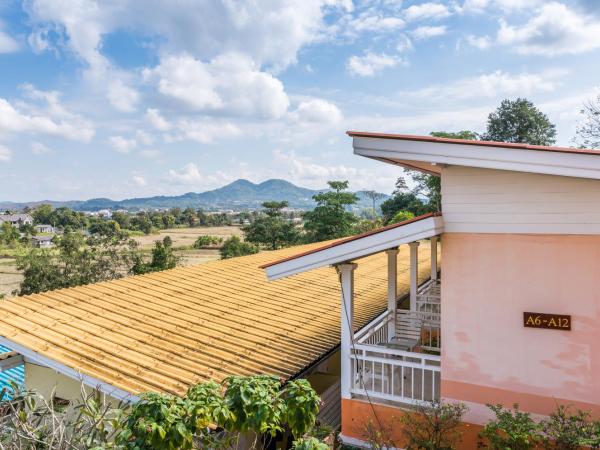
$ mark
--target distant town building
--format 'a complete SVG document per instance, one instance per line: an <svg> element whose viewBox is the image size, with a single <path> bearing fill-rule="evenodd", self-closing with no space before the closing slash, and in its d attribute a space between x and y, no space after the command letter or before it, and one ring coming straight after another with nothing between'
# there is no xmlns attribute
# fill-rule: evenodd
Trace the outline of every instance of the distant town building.
<svg viewBox="0 0 600 450"><path fill-rule="evenodd" d="M31 242L34 247L41 248L50 248L54 246L53 240L54 236L48 235L44 235L46 236L34 236L31 238Z"/></svg>
<svg viewBox="0 0 600 450"><path fill-rule="evenodd" d="M48 224L38 224L40 225L35 225L34 228L35 229L37 233L54 233L54 231L55 231L53 226Z"/></svg>
<svg viewBox="0 0 600 450"><path fill-rule="evenodd" d="M19 227L22 225L33 225L33 219L31 215L27 214L0 214L0 225L5 222L8 222L15 227Z"/></svg>

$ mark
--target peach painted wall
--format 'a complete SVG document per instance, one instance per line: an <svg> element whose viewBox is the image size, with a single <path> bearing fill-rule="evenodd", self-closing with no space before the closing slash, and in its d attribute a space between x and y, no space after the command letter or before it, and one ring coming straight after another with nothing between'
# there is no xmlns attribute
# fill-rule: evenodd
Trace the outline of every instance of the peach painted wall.
<svg viewBox="0 0 600 450"><path fill-rule="evenodd" d="M444 264L442 274L442 397L480 404L500 402L509 405L517 400L525 410L546 415L556 406L555 400L592 410L600 417L600 236L501 234L474 234L448 233L443 235L442 253ZM524 311L572 315L572 331L563 331L523 328L522 317ZM485 408L474 407L467 421L481 423L485 421Z"/></svg>

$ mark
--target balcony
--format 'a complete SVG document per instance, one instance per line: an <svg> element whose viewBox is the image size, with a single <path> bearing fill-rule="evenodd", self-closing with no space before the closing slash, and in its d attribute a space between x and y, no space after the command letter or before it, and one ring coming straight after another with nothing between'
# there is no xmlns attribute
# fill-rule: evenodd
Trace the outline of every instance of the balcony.
<svg viewBox="0 0 600 450"><path fill-rule="evenodd" d="M353 396L384 400L407 405L440 399L441 370L440 364L441 344L441 332L440 323L441 315L440 286L437 280L432 280L420 287L416 300L416 310L397 309L395 312L388 310L369 325L356 334L350 353L352 372L350 391Z"/></svg>

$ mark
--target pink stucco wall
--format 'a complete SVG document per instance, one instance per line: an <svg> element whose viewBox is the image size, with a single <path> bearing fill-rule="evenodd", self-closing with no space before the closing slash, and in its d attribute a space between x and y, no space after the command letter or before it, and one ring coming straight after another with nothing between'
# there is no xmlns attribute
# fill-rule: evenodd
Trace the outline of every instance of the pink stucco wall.
<svg viewBox="0 0 600 450"><path fill-rule="evenodd" d="M499 402L509 405L516 400L524 409L545 415L556 405L555 400L594 410L596 415L600 414L600 236L500 234L444 234L442 248L443 261L442 282L442 340L443 344L442 367L442 396L476 403ZM523 328L522 317L524 311L572 315L572 331L563 331Z"/></svg>

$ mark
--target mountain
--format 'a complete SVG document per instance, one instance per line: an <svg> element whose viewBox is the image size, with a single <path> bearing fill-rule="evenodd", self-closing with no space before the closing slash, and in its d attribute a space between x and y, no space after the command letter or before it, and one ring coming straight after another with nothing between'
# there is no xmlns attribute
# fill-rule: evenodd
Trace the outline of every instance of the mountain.
<svg viewBox="0 0 600 450"><path fill-rule="evenodd" d="M244 179L239 179L225 186L212 190L200 193L191 192L177 196L158 196L126 199L118 201L106 198L96 198L87 200L57 201L43 201L19 203L9 202L0 202L0 210L9 209L18 210L28 207L33 207L42 203L48 203L55 207L65 206L75 210L84 211L97 211L103 209L125 209L129 210L152 209L161 209L177 207L182 208L190 207L210 210L221 209L229 209L238 210L259 208L263 202L271 200L288 201L291 207L302 209L312 209L315 204L312 198L315 194L324 190L313 190L297 186L287 181L279 179L272 179L256 184ZM366 197L364 190L357 193L359 199L358 208L372 207L372 201ZM384 196L378 204L389 196Z"/></svg>

